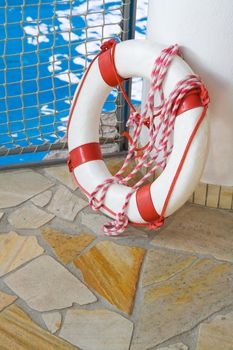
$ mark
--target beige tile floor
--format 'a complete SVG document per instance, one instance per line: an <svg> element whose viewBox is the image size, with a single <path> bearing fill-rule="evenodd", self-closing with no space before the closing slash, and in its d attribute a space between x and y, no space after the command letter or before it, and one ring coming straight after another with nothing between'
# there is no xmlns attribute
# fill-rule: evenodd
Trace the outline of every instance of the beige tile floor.
<svg viewBox="0 0 233 350"><path fill-rule="evenodd" d="M91 211L85 198L76 187L64 164L47 168L39 168L4 172L0 172L0 350L41 350L60 349L107 350L233 350L233 210L212 209L189 203L168 219L163 227L155 232L131 227L120 237L104 237L101 227L107 220L106 216ZM218 202L227 207L231 207L229 190L224 188ZM110 168L116 171L119 161L115 159L107 161ZM202 202L201 185L196 191L196 201ZM209 189L211 203L217 204L213 197L213 191Z"/></svg>

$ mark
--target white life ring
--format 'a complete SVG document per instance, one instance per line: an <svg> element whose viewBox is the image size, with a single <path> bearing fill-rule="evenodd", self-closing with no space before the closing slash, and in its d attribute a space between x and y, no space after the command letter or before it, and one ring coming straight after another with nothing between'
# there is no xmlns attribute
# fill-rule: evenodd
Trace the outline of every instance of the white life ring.
<svg viewBox="0 0 233 350"><path fill-rule="evenodd" d="M99 127L101 110L105 100L112 88L117 83L109 65L109 55L107 50L94 62L85 78L81 83L75 94L71 110L71 114L67 136L70 157L69 166L81 190L89 197L96 187L106 179L112 176L108 170L103 160L99 144ZM149 186L143 186L132 195L127 210L127 215L130 223L138 225L145 225L156 219L161 212L166 199L167 193L191 135L204 108L201 99L196 95L189 106L190 98L184 100L180 109L180 113L175 122L174 135L174 146L166 167L160 176ZM208 118L204 118L200 125L190 146L181 171L175 185L165 211L164 217L171 215L185 203L193 192L201 177L207 156L209 131L208 124ZM162 49L160 45L144 40L130 40L118 44L115 51L115 66L119 76L123 79L139 76L149 80L155 59L160 53ZM126 195L130 192L130 187L119 184L112 184L107 193L101 211L113 218L123 206ZM163 86L165 99L173 89L176 83L192 72L191 68L180 57L175 56L167 73ZM100 195L96 195L97 201Z"/></svg>

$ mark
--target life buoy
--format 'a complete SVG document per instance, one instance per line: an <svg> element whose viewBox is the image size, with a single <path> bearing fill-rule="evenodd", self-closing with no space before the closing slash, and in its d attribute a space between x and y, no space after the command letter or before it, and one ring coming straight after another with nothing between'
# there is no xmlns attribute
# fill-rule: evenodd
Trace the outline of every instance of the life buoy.
<svg viewBox="0 0 233 350"><path fill-rule="evenodd" d="M115 49L114 60L115 68L118 75L116 80L116 73L112 66L111 47L106 47L91 66L76 91L71 108L67 137L68 137L69 159L68 164L80 188L89 198L98 185L112 176L108 170L103 159L99 143L99 127L101 110L106 98L113 87L123 80L136 76L141 76L149 81L155 58L160 55L162 47L146 40L130 40L118 44ZM208 118L204 118L207 103L201 98L200 94L195 91L188 94L180 103L174 128L174 146L165 169L159 177L151 184L142 186L133 193L128 203L127 212L129 223L139 225L145 225L156 221L161 215L165 217L169 216L182 206L191 195L200 179L205 163L208 147ZM107 192L100 210L112 218L121 210L127 195L132 189L128 186L117 183L112 183ZM188 74L192 74L192 70L182 58L175 56L169 68L163 83L163 90L165 98L170 94L177 82L185 78ZM102 193L96 193L96 202L100 199ZM178 170L180 176L176 176ZM168 197L169 188L170 192Z"/></svg>

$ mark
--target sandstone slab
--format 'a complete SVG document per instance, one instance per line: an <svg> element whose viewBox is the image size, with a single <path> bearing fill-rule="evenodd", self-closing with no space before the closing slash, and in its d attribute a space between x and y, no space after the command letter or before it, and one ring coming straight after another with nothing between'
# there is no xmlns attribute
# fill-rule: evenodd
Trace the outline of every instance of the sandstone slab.
<svg viewBox="0 0 233 350"><path fill-rule="evenodd" d="M166 281L157 285L152 285L144 289L144 295L140 311L137 327L134 334L132 350L138 350L147 349L157 345L172 337L189 330L215 312L232 303L233 291L233 268L231 264L218 262L207 259L201 259L185 270Z"/></svg>
<svg viewBox="0 0 233 350"><path fill-rule="evenodd" d="M1 349L28 350L71 350L78 350L78 348L61 339L50 334L49 332L42 329L37 325L16 305L10 306L0 313L0 343L4 347Z"/></svg>
<svg viewBox="0 0 233 350"><path fill-rule="evenodd" d="M0 292L0 311L4 309L6 307L13 303L17 298L18 297L14 295L10 295L5 293L1 291Z"/></svg>
<svg viewBox="0 0 233 350"><path fill-rule="evenodd" d="M40 209L32 204L26 204L26 205L16 210L8 216L8 220L11 225L17 228L24 229L22 228L29 229L36 229L47 223L53 219L54 215L48 213L43 210Z"/></svg>
<svg viewBox="0 0 233 350"><path fill-rule="evenodd" d="M193 253L211 254L217 259L233 261L233 212L231 212L206 208L202 208L194 205L187 205L174 215L173 219L164 229L159 232L153 240L152 244L158 247L164 247L174 249L184 250Z"/></svg>
<svg viewBox="0 0 233 350"><path fill-rule="evenodd" d="M67 186L72 190L75 190L77 187L77 185L74 180L72 175L69 171L67 166L66 164L64 165L60 165L49 167L44 169L45 173L56 179L63 184Z"/></svg>
<svg viewBox="0 0 233 350"><path fill-rule="evenodd" d="M145 262L143 274L142 285L145 286L156 283L164 281L178 273L191 265L197 258L195 256L187 255L189 256L183 254L172 251L156 249L150 249L147 254L146 260Z"/></svg>
<svg viewBox="0 0 233 350"><path fill-rule="evenodd" d="M80 198L75 195L69 190L64 186L59 186L59 187L55 193L48 207L47 207L49 211L58 217L69 221L73 221L75 218L78 212L88 205L88 203L81 198Z"/></svg>
<svg viewBox="0 0 233 350"><path fill-rule="evenodd" d="M51 257L46 255L44 255L27 264L27 265L5 278L5 283L21 298L33 309L43 312L44 311L50 311L65 308L70 306L75 302L81 305L91 303L96 301L96 298L90 290L64 267Z"/></svg>
<svg viewBox="0 0 233 350"><path fill-rule="evenodd" d="M20 204L39 193L44 191L49 188L54 184L43 176L33 171L29 170L20 171L2 172L0 175L0 208L7 208L16 206Z"/></svg>
<svg viewBox="0 0 233 350"><path fill-rule="evenodd" d="M82 233L75 236L67 234L52 228L46 228L42 231L42 235L45 240L52 248L57 256L63 263L67 264L72 262L82 251L85 248L96 238L90 234Z"/></svg>
<svg viewBox="0 0 233 350"><path fill-rule="evenodd" d="M42 314L42 317L48 329L51 333L54 333L60 329L62 321L61 314L59 312L55 311L54 312L50 312L48 313Z"/></svg>
<svg viewBox="0 0 233 350"><path fill-rule="evenodd" d="M131 313L134 299L141 265L145 252L145 250L141 248L118 245L110 241L103 241L94 246L90 250L74 261L75 265L82 271L85 282L95 290L110 303L126 313Z"/></svg>
<svg viewBox="0 0 233 350"><path fill-rule="evenodd" d="M49 202L52 196L52 191L48 190L32 198L31 201L36 205L42 207L46 206Z"/></svg>
<svg viewBox="0 0 233 350"><path fill-rule="evenodd" d="M83 350L128 350L133 329L133 323L125 318L118 314L104 309L90 310L72 309L68 310L62 327L59 336L78 346Z"/></svg>
<svg viewBox="0 0 233 350"><path fill-rule="evenodd" d="M219 315L215 317L212 321L203 323L200 326L199 333L196 350L233 350L233 312L226 315Z"/></svg>
<svg viewBox="0 0 233 350"><path fill-rule="evenodd" d="M10 232L8 233L0 235L0 277L11 271L15 269L25 263L42 254L44 250L38 243L36 237L32 236L21 236L14 232Z"/></svg>

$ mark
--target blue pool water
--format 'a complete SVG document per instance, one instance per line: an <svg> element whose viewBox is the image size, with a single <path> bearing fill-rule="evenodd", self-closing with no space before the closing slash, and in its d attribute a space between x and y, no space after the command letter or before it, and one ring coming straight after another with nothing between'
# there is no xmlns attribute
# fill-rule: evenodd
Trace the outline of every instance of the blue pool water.
<svg viewBox="0 0 233 350"><path fill-rule="evenodd" d="M43 144L45 139L48 143L53 143L64 134L70 106L70 100L82 76L85 63L85 54L88 53L89 63L99 49L100 42L97 40L101 37L102 31L103 17L100 10L106 10L104 23L111 24L104 27L104 34L107 38L120 33L119 23L121 15L118 9L122 1L98 0L77 0L72 2L63 0L0 0L0 146L11 148L17 145L25 147L29 144L35 146ZM35 153L0 157L0 165L24 162L34 162L40 160L46 155L43 151ZM146 30L147 0L138 0L138 6L136 28L136 38L143 38ZM133 84L132 101L139 104L141 97L141 81L138 77ZM103 111L109 111L114 110L116 93L112 91L104 105ZM88 40L88 45L84 44Z"/></svg>

